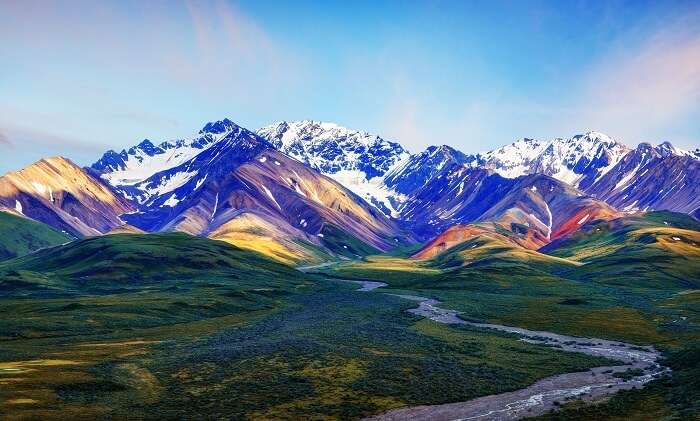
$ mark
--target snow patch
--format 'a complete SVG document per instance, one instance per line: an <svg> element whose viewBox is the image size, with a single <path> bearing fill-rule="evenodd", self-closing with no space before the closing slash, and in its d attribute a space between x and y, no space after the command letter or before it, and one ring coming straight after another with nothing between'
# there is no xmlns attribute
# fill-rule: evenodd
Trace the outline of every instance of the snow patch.
<svg viewBox="0 0 700 421"><path fill-rule="evenodd" d="M179 201L177 198L175 193L173 193L163 204L163 206L175 207L179 202Z"/></svg>
<svg viewBox="0 0 700 421"><path fill-rule="evenodd" d="M46 186L38 182L34 181L31 182L31 183L34 188L38 193L43 194L44 194L46 190Z"/></svg>
<svg viewBox="0 0 700 421"><path fill-rule="evenodd" d="M271 192L266 186L262 185L261 186L262 188L267 195L274 203L278 208L281 212L282 209L278 202L276 200Z"/></svg>
<svg viewBox="0 0 700 421"><path fill-rule="evenodd" d="M185 184L193 177L198 173L195 171L193 172L181 172L174 174L167 179L163 179L159 185L154 188L146 188L145 191L149 197L156 196L160 196L170 192Z"/></svg>

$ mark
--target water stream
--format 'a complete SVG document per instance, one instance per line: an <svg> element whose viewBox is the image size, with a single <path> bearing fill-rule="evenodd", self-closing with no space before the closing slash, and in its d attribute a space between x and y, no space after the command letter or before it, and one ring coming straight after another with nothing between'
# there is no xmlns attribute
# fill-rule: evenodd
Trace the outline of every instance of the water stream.
<svg viewBox="0 0 700 421"><path fill-rule="evenodd" d="M482 397L462 402L401 408L373 417L368 420L514 420L544 414L568 400L579 399L590 401L613 394L620 390L644 387L646 383L669 370L657 363L660 353L650 346L643 347L623 342L594 338L578 337L494 324L469 322L459 317L458 312L438 307L439 301L429 298L410 295L396 295L417 302L417 307L407 310L412 313L441 323L460 324L518 334L523 341L552 347L558 350L604 357L619 361L619 365L598 367L588 371L561 374L542 379L525 388L510 392ZM361 285L360 291L370 291L388 285L382 282L366 281L350 281ZM626 379L614 375L630 370Z"/></svg>

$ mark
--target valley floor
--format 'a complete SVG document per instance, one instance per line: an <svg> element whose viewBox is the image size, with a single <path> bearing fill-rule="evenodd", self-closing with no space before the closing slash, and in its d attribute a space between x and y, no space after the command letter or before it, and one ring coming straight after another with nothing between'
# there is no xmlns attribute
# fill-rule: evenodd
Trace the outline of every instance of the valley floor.
<svg viewBox="0 0 700 421"><path fill-rule="evenodd" d="M520 277L515 272L482 266L478 274L463 268L453 273L403 258L378 257L359 261L307 268L304 274L260 259L231 273L221 269L207 277L200 272L173 280L155 277L117 282L118 290L96 277L92 295L72 296L71 284L62 287L67 295L54 295L27 285L55 285L37 272L27 272L14 262L5 282L18 293L4 300L0 323L0 414L6 419L356 419L378 416L388 419L433 419L442 413L448 418L472 414L482 420L540 415L552 419L657 419L696 415L700 356L698 337L697 290L651 290L569 280L548 275ZM183 255L192 258L190 239L168 236L159 239L173 242L171 261L180 261L180 242L190 244ZM209 268L227 249L217 249L194 260ZM648 345L653 345L667 357L658 362L672 369L669 377L656 365L657 353ZM598 405L577 405L578 389L590 386L582 396ZM640 387L655 376L644 389L623 391L607 400L610 391ZM241 260L259 258L238 252ZM542 401L537 405L528 405L533 396ZM562 408L558 413L545 413L551 408Z"/></svg>
<svg viewBox="0 0 700 421"><path fill-rule="evenodd" d="M449 403L521 389L540 379L561 373L586 371L591 367L611 364L609 359L573 353L565 353L543 345L522 342L517 335L466 325L449 326L406 312L417 304L398 296L357 291L347 283L320 279L305 291L285 297L279 309L145 328L120 329L94 337L87 335L65 335L3 339L0 369L2 412L5 419L126 418L197 418L259 419L362 418L404 406ZM48 302L7 303L13 311L42 313ZM75 311L79 306L63 306L61 312Z"/></svg>

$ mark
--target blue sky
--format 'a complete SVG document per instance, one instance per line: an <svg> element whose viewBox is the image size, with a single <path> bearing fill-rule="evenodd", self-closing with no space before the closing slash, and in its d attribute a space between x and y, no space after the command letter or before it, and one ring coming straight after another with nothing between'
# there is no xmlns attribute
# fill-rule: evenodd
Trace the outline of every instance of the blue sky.
<svg viewBox="0 0 700 421"><path fill-rule="evenodd" d="M46 155L64 155L83 165L93 162L107 149L121 149L146 138L156 141L189 136L208 121L228 117L251 130L278 120L310 119L336 122L401 142L413 152L432 144L448 144L467 152L485 151L522 137L566 137L588 130L602 131L630 145L668 140L683 148L700 148L700 5L695 1L513 1L335 2L176 2L100 2L0 1L0 172L18 169Z"/></svg>

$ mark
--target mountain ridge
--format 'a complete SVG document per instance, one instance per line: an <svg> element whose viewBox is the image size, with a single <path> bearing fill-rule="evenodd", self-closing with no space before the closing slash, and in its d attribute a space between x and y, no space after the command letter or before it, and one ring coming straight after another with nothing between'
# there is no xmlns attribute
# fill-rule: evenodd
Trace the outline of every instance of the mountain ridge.
<svg viewBox="0 0 700 421"><path fill-rule="evenodd" d="M337 124L308 120L274 123L253 132L227 118L207 123L191 137L156 142L146 139L118 153L109 149L92 166L82 169L62 158L50 158L26 168L24 178L9 174L0 179L0 206L57 228L81 236L108 233L125 224L145 232L180 231L195 235L220 237L241 247L265 250L289 261L296 254L312 260L330 253L353 257L370 250L386 251L400 244L431 239L455 225L475 225L502 235L522 246L534 249L577 229L587 220L656 209L667 209L697 215L700 208L700 161L696 152L683 151L667 141L655 146L643 142L633 149L597 131L553 140L522 139L483 154L466 154L447 145L433 146L411 155L401 144L364 131L350 130ZM56 199L62 183L73 189ZM56 187L44 181L55 177ZM363 245L353 245L357 238Z"/></svg>

